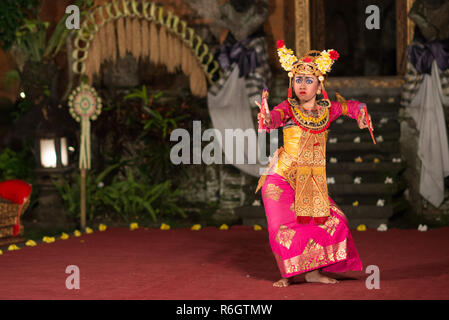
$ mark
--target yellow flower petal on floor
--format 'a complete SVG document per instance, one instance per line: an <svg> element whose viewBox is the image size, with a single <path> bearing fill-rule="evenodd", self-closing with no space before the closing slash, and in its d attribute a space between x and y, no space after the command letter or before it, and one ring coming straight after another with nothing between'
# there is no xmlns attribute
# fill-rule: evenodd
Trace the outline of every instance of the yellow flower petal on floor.
<svg viewBox="0 0 449 320"><path fill-rule="evenodd" d="M356 207L359 205L359 200L358 202L357 200L353 202L352 205Z"/></svg>
<svg viewBox="0 0 449 320"><path fill-rule="evenodd" d="M31 240L29 240L24 244L27 246L32 246L30 247L35 246L37 245L35 241Z"/></svg>
<svg viewBox="0 0 449 320"><path fill-rule="evenodd" d="M44 236L42 240L42 241L47 243L51 243L55 242L55 238L53 237Z"/></svg>
<svg viewBox="0 0 449 320"><path fill-rule="evenodd" d="M222 230L228 230L229 229L228 225L224 224L222 224L219 229Z"/></svg>
<svg viewBox="0 0 449 320"><path fill-rule="evenodd" d="M60 239L65 240L69 238L69 235L66 233L62 233L60 237Z"/></svg>
<svg viewBox="0 0 449 320"><path fill-rule="evenodd" d="M74 232L74 236L76 237L80 237L82 234L79 230L75 230Z"/></svg>
<svg viewBox="0 0 449 320"><path fill-rule="evenodd" d="M162 223L160 227L161 230L169 230L170 228L170 226L168 224Z"/></svg>
<svg viewBox="0 0 449 320"><path fill-rule="evenodd" d="M374 163L379 163L380 162L379 158L374 158L373 162L374 160Z"/></svg>
<svg viewBox="0 0 449 320"><path fill-rule="evenodd" d="M100 224L99 227L99 231L105 231L107 228L107 226L103 224Z"/></svg>
<svg viewBox="0 0 449 320"><path fill-rule="evenodd" d="M192 226L191 229L191 230L196 231L200 230L202 226L200 225L202 224L196 224Z"/></svg>
<svg viewBox="0 0 449 320"><path fill-rule="evenodd" d="M366 231L367 227L366 229L366 225L362 224L357 227L357 231Z"/></svg>
<svg viewBox="0 0 449 320"><path fill-rule="evenodd" d="M94 232L91 228L87 227L86 226L86 230L85 230L87 234L90 234Z"/></svg>
<svg viewBox="0 0 449 320"><path fill-rule="evenodd" d="M357 163L359 163L363 162L363 160L360 156L356 158L353 160Z"/></svg>
<svg viewBox="0 0 449 320"><path fill-rule="evenodd" d="M259 231L263 229L262 228L261 226L256 224L255 226L254 224L254 229L255 231Z"/></svg>
<svg viewBox="0 0 449 320"><path fill-rule="evenodd" d="M135 230L139 228L138 223L135 222L130 224L130 229L131 231Z"/></svg>
<svg viewBox="0 0 449 320"><path fill-rule="evenodd" d="M20 249L17 245L13 244L11 244L10 246L9 244L8 251L20 250L18 249Z"/></svg>

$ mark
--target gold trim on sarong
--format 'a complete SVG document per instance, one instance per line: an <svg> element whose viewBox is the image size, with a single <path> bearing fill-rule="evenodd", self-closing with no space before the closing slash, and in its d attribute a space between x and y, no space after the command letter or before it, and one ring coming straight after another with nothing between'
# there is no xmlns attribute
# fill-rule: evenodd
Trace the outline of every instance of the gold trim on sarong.
<svg viewBox="0 0 449 320"><path fill-rule="evenodd" d="M342 242L324 247L321 246L312 239L312 241L309 249L301 254L287 259L282 259L278 254L274 253L277 263L282 275L286 275L294 273L300 273L326 266L330 264L338 262L347 259L347 239L343 240Z"/></svg>

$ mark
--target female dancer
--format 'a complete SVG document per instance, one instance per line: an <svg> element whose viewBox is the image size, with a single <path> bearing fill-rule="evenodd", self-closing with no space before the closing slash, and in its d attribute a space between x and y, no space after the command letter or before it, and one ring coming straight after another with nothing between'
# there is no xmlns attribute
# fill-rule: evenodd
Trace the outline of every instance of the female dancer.
<svg viewBox="0 0 449 320"><path fill-rule="evenodd" d="M290 285L294 276L304 273L306 282L337 283L337 280L321 274L320 270L327 272L344 272L350 270L358 271L362 269L362 264L351 235L345 215L328 195L326 175L326 144L329 124L341 115L345 115L357 120L360 129L369 127L363 107L366 105L355 100L342 103L329 101L324 88L325 78L339 55L334 49L322 52L310 51L303 57L297 58L290 49L286 48L283 41L278 41L278 52L282 66L288 73L290 83L288 98L270 112L266 99L262 100L266 111L259 113L258 118L263 120L262 128L268 131L283 126L284 145L275 152L264 174L260 178L256 192L262 187L262 196L267 218L270 244L283 279L272 284L277 287L284 287ZM323 99L317 100L317 95L322 95Z"/></svg>

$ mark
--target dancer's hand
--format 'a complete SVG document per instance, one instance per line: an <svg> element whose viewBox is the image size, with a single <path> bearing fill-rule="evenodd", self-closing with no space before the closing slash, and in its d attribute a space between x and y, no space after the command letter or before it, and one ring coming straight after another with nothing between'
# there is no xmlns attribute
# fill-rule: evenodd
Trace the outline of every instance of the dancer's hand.
<svg viewBox="0 0 449 320"><path fill-rule="evenodd" d="M371 117L368 113L366 116L364 108L360 110L360 115L358 119L357 120L358 125L360 129L368 128L367 116L368 116L370 123L370 125L373 131L374 131L373 125L372 124Z"/></svg>
<svg viewBox="0 0 449 320"><path fill-rule="evenodd" d="M264 123L266 126L270 126L272 122L272 120L269 109L268 104L266 99L264 99L265 111L265 113L260 112L258 115L258 120L263 119L264 119ZM255 103L261 110L261 106L259 102L257 101L255 101Z"/></svg>

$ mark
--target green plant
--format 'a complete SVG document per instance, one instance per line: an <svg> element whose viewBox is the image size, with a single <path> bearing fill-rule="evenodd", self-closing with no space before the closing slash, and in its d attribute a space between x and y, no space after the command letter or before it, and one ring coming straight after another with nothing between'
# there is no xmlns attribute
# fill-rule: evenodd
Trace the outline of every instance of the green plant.
<svg viewBox="0 0 449 320"><path fill-rule="evenodd" d="M173 165L170 159L170 155L172 144L168 140L168 136L172 130L176 129L181 120L185 119L188 115L184 114L173 116L175 112L180 110L170 106L165 106L161 104L162 92L149 93L146 86L142 84L142 88L135 89L129 94L124 96L124 100L131 102L134 100L138 100L138 108L144 115L141 120L143 126L136 135L136 140L143 143L144 147L136 149L133 165L145 176L153 183L159 183L170 179L175 185L177 180L185 176L183 167L179 165ZM130 123L135 123L135 120Z"/></svg>
<svg viewBox="0 0 449 320"><path fill-rule="evenodd" d="M135 179L132 169L127 168L125 180L120 181L117 175L111 184L105 187L103 191L105 204L115 209L117 213L121 216L122 220L128 222L132 219L141 214L147 214L155 223L157 220L157 215L164 216L172 214L176 215L178 214L185 218L186 216L183 210L175 204L180 192L171 190L171 182L169 180L159 184L155 184L150 186Z"/></svg>
<svg viewBox="0 0 449 320"><path fill-rule="evenodd" d="M127 222L134 220L136 216L143 214L149 217L153 222L157 221L157 216L175 215L186 216L183 210L176 205L177 198L179 194L178 190L173 191L169 180L159 184L150 185L140 180L136 180L131 168L125 169L126 175L123 177L116 173L111 180L110 174L127 162L122 162L108 167L94 178L95 174L88 174L86 181L86 196L88 219L91 220L96 216L100 216L104 213L113 210L119 215L122 221ZM80 214L80 175L76 174L73 182L67 181L55 185L60 194L69 213L74 219L78 219ZM103 182L109 178L110 182Z"/></svg>
<svg viewBox="0 0 449 320"><path fill-rule="evenodd" d="M29 148L24 148L21 152L16 152L6 147L0 155L0 181L11 179L21 179L27 181L28 183L32 183L34 179L33 171L35 164L34 159Z"/></svg>
<svg viewBox="0 0 449 320"><path fill-rule="evenodd" d="M40 20L40 7L38 7L39 1L35 0L2 0L0 6L0 11L2 14L0 21L0 41L3 50L16 49L22 54L25 60L40 61L53 58L57 55L71 30L67 28L65 24L68 14L64 14L55 27L53 32L47 42L47 32L51 23ZM80 15L84 16L89 8L93 5L93 1L78 0L73 4L80 7ZM41 1L41 7L45 1Z"/></svg>
<svg viewBox="0 0 449 320"><path fill-rule="evenodd" d="M141 100L143 110L149 114L150 118L145 121L142 134L141 134L140 138L144 137L150 129L154 129L159 134L161 134L161 138L165 140L169 131L178 128L178 122L187 117L185 115L181 115L173 117L174 110L172 109L166 108L164 114L155 109L151 108L154 101L162 97L162 93L158 92L149 96L145 85L142 85L141 89L135 89L129 94L124 97L125 100L134 99L136 98Z"/></svg>
<svg viewBox="0 0 449 320"><path fill-rule="evenodd" d="M29 12L35 10L38 4L38 0L2 0L0 3L0 44L3 50L9 50L16 40L16 33L18 29L22 26Z"/></svg>
<svg viewBox="0 0 449 320"><path fill-rule="evenodd" d="M89 173L86 178L86 203L88 219L93 219L95 215L99 213L104 205L105 200L104 197L104 191L101 185L106 177L114 170L118 168L123 163L116 163L118 164L111 165L101 172L94 178L95 173ZM76 173L72 178L74 180L65 180L60 183L55 183L55 186L62 198L66 208L69 214L72 218L77 219L80 217L81 206L80 201L80 193L81 181L80 174Z"/></svg>

